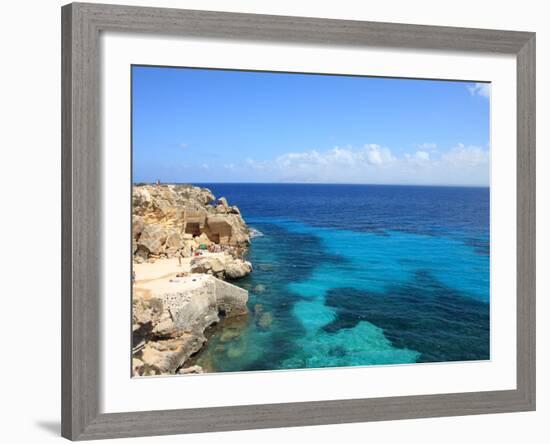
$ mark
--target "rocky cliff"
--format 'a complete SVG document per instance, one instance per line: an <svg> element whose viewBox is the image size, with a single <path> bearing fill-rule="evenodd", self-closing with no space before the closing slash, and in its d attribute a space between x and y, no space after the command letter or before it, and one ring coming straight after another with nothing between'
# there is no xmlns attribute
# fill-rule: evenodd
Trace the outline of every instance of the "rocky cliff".
<svg viewBox="0 0 550 444"><path fill-rule="evenodd" d="M230 206L225 198L216 199L209 189L187 185L134 185L132 198L133 210L132 233L134 266L132 319L133 323L133 376L203 372L199 366L190 366L189 359L203 348L207 341L205 330L217 323L221 328L226 319L236 319L247 315L248 291L224 281L241 278L252 272L252 266L244 257L250 242L249 230L236 206Z"/></svg>
<svg viewBox="0 0 550 444"><path fill-rule="evenodd" d="M224 197L217 200L210 190L189 185L134 185L132 198L133 212L133 224L132 228L134 260L139 263L143 261L174 257L190 257L193 251L202 246L207 247L214 245L236 257L241 257L248 246L250 241L249 231L237 207L229 205Z"/></svg>
<svg viewBox="0 0 550 444"><path fill-rule="evenodd" d="M190 372L186 366L186 361L201 349L207 340L204 333L207 328L223 319L236 318L247 315L248 311L246 304L248 299L248 291L206 274L168 280L162 287L157 285L154 293L134 294L132 315L133 321L133 376L203 372L200 368L195 366Z"/></svg>

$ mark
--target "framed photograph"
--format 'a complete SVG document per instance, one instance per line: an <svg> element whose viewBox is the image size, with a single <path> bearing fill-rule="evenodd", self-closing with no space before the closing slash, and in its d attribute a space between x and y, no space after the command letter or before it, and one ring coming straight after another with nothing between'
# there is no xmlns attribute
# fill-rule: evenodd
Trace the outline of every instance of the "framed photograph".
<svg viewBox="0 0 550 444"><path fill-rule="evenodd" d="M62 7L62 202L63 218L62 237L62 435L76 440L535 410L535 33L76 3Z"/></svg>

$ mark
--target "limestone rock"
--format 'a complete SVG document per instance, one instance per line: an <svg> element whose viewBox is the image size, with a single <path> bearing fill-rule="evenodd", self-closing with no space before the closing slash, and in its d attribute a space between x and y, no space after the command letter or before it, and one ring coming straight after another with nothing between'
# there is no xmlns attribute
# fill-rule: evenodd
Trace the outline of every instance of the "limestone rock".
<svg viewBox="0 0 550 444"><path fill-rule="evenodd" d="M133 239L137 240L140 236L145 226L144 218L139 216L134 216L132 222L132 233Z"/></svg>
<svg viewBox="0 0 550 444"><path fill-rule="evenodd" d="M227 318L240 317L248 314L247 302L248 300L248 291L227 282L215 278L214 282L216 290L216 299L218 308L220 313Z"/></svg>
<svg viewBox="0 0 550 444"><path fill-rule="evenodd" d="M189 334L182 334L180 337L158 341L152 341L146 344L142 352L141 357L142 362L158 374L175 373L176 369L182 365L189 357L200 349L206 340L203 335Z"/></svg>
<svg viewBox="0 0 550 444"><path fill-rule="evenodd" d="M176 251L182 247L183 245L183 238L175 231L171 231L167 236L165 244L166 249Z"/></svg>
<svg viewBox="0 0 550 444"><path fill-rule="evenodd" d="M213 269L221 269L223 272L223 266L221 262L218 258L215 258L207 256L199 256L192 259L190 264L192 273L208 273L213 274Z"/></svg>
<svg viewBox="0 0 550 444"><path fill-rule="evenodd" d="M252 265L250 262L238 259L228 262L225 267L225 276L230 279L236 279L241 278L247 275L252 272Z"/></svg>
<svg viewBox="0 0 550 444"><path fill-rule="evenodd" d="M161 319L165 310L162 301L157 298L147 298L149 299L134 297L132 307L132 316L134 325L139 325L149 323L156 325Z"/></svg>
<svg viewBox="0 0 550 444"><path fill-rule="evenodd" d="M132 314L133 328L133 356L136 360L133 364L134 374L145 375L172 374L186 362L190 356L200 350L206 341L204 333L208 327L220 321L221 316L227 319L235 319L238 323L248 312L247 305L248 291L229 283L205 274L188 276L175 282L173 291L166 292L166 288L160 292L134 294Z"/></svg>
<svg viewBox="0 0 550 444"><path fill-rule="evenodd" d="M134 254L134 259L137 263L141 263L146 261L149 255L149 250L143 246L137 245Z"/></svg>
<svg viewBox="0 0 550 444"><path fill-rule="evenodd" d="M194 365L186 368L181 368L176 372L179 374L203 374L204 372L203 368L198 365Z"/></svg>
<svg viewBox="0 0 550 444"><path fill-rule="evenodd" d="M140 359L134 358L132 360L132 372L133 376L138 376L142 374L144 366L144 363Z"/></svg>
<svg viewBox="0 0 550 444"><path fill-rule="evenodd" d="M237 279L245 276L252 272L252 264L249 262L241 259L237 259L226 253L194 257L191 262L191 273L208 273L220 278Z"/></svg>
<svg viewBox="0 0 550 444"><path fill-rule="evenodd" d="M160 254L163 250L163 246L167 238L167 234L165 230L159 225L148 224L145 225L137 242L139 247L153 254Z"/></svg>
<svg viewBox="0 0 550 444"><path fill-rule="evenodd" d="M209 189L185 185L134 185L132 194L133 216L132 232L134 257L143 262L152 257L175 257L181 254L183 249L187 248L187 241L195 240L195 246L214 243L242 248L246 248L250 242L248 229L237 206L229 206L226 198L221 197L217 206L210 205L216 199Z"/></svg>
<svg viewBox="0 0 550 444"><path fill-rule="evenodd" d="M202 244L208 246L212 244L212 242L208 236L207 234L203 233L196 237L195 236L194 240L197 247L198 247Z"/></svg>
<svg viewBox="0 0 550 444"><path fill-rule="evenodd" d="M170 337L178 333L178 329L175 324L168 310L163 312L160 318L156 324L152 329L152 333L156 336L161 337Z"/></svg>

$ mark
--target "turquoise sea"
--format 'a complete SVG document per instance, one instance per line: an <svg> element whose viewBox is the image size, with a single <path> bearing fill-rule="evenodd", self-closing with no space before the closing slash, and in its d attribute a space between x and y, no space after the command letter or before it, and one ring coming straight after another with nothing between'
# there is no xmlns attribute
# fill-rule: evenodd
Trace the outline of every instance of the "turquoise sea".
<svg viewBox="0 0 550 444"><path fill-rule="evenodd" d="M482 360L490 359L489 281L489 188L473 188L402 186L289 184L199 184L211 189L217 197L225 196L231 204L239 206L245 220L255 233L248 256L255 269L251 275L233 283L249 290L250 317L244 322L227 326L213 335L197 361L217 371L242 371L332 367L339 366Z"/></svg>

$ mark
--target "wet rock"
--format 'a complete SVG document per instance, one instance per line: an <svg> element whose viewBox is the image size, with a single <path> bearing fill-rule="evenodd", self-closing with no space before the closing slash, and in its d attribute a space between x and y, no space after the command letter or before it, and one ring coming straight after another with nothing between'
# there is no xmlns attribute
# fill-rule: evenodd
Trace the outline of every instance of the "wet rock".
<svg viewBox="0 0 550 444"><path fill-rule="evenodd" d="M266 329L270 327L273 321L273 317L271 313L269 312L265 312L260 315L260 316L257 322L258 326L264 329Z"/></svg>
<svg viewBox="0 0 550 444"><path fill-rule="evenodd" d="M232 328L225 328L220 336L219 340L223 343L225 342L229 342L239 337L240 336L240 332L236 329Z"/></svg>
<svg viewBox="0 0 550 444"><path fill-rule="evenodd" d="M257 315L258 315L263 312L263 305L258 303L256 304L254 304L253 309L254 314Z"/></svg>
<svg viewBox="0 0 550 444"><path fill-rule="evenodd" d="M228 348L226 353L227 357L232 358L236 358L240 357L244 354L245 350L244 346L240 345L239 346L235 345Z"/></svg>
<svg viewBox="0 0 550 444"><path fill-rule="evenodd" d="M259 284L255 286L252 291L255 293L260 294L265 292L266 291L266 287L262 284Z"/></svg>

